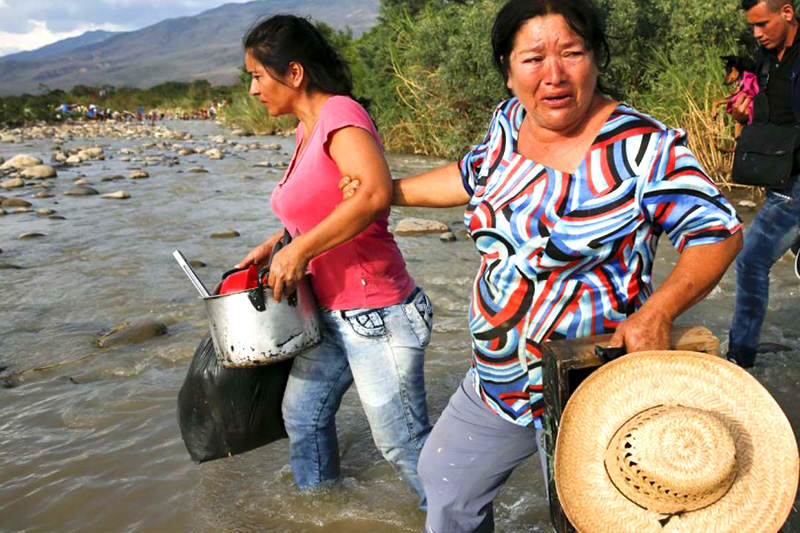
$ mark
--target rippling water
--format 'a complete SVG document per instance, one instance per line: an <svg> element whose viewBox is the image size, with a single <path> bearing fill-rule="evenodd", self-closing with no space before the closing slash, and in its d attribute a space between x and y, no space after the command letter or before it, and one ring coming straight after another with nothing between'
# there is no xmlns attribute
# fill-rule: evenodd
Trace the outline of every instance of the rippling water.
<svg viewBox="0 0 800 533"><path fill-rule="evenodd" d="M176 422L176 397L194 349L207 330L202 305L170 254L176 248L208 265L197 270L208 286L279 226L267 200L283 171L253 166L262 161L288 161L294 140L269 137L236 139L238 143L281 143L281 151L230 152L222 161L211 161L203 155L182 156L180 165L155 164L143 167L143 157L175 156L169 149L149 148L129 162L120 161L119 149L136 147L138 143L115 139L73 139L65 147L102 145L108 159L60 170L50 199L31 199L31 188L1 193L26 198L37 207L51 207L66 220L53 220L30 213L0 216L0 262L25 268L0 270L0 362L14 371L91 356L78 362L25 374L14 388L0 389L0 530L161 531L419 531L424 521L413 494L377 453L354 391L347 392L338 416L343 478L338 486L316 495L300 494L293 485L286 440L235 457L198 466L189 461ZM466 320L469 286L477 268L477 253L461 232L461 209L429 210L394 208L391 220L418 215L451 224L460 240L444 244L435 236L397 238L413 276L429 293L436 307L434 337L427 354L426 373L429 407L435 420L467 368L469 348ZM785 257L773 269L770 308L762 340L783 344L791 349L760 357L753 374L767 386L788 415L796 432L800 425L800 406L796 400L800 376L800 327L797 316L800 283L793 275L791 262ZM551 531L538 461L530 460L516 471L495 504L498 531ZM686 314L680 322L704 324L724 339L733 303L734 283L730 272L708 299ZM158 320L168 324L168 334L137 344L102 349L91 341L124 321ZM125 189L133 195L127 202L62 194L81 175L102 193ZM393 154L389 162L396 177L437 166L438 160ZM196 140L177 144L213 146L208 137L225 132L212 123L175 123L170 126L191 131ZM52 142L36 141L21 145L0 144L0 157L26 153L48 159ZM677 258L665 240L655 278L662 279ZM134 167L148 170L150 179L101 182L101 177L127 173ZM211 232L236 229L240 238L211 239ZM800 517L795 509L786 530L800 532ZM33 230L47 235L36 240L17 240L18 235ZM192 166L204 166L209 173L187 173Z"/></svg>

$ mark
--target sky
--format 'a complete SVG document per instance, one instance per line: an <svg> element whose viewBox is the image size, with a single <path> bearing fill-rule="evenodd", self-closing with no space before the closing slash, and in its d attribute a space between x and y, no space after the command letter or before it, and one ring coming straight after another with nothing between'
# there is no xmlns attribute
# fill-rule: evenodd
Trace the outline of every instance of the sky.
<svg viewBox="0 0 800 533"><path fill-rule="evenodd" d="M76 36L91 30L126 31L142 28L168 18L193 15L225 3L242 3L249 0L40 0L0 0L0 56L27 50L32 50L63 39Z"/></svg>

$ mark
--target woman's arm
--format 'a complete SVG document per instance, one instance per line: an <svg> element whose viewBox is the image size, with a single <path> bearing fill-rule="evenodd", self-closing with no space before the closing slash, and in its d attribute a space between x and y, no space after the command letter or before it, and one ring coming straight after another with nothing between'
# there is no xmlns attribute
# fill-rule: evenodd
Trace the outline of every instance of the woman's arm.
<svg viewBox="0 0 800 533"><path fill-rule="evenodd" d="M454 163L410 177L393 181L393 189L392 204L406 206L433 207L452 207L468 204L470 197L463 185L458 163ZM348 199L361 193L360 180L356 177L343 172L344 176L340 182L339 186L343 191L344 198Z"/></svg>
<svg viewBox="0 0 800 533"><path fill-rule="evenodd" d="M391 205L392 182L389 170L380 147L372 135L364 129L351 126L334 131L329 142L329 153L342 173L356 177L361 185L358 192L351 201L341 203L324 219L308 232L298 236L287 246L277 252L272 261L268 280L276 301L304 275L308 262L314 257L353 237L362 231Z"/></svg>
<svg viewBox="0 0 800 533"><path fill-rule="evenodd" d="M646 350L669 349L669 335L672 323L681 313L704 298L718 282L742 247L742 232L739 231L724 240L712 244L698 245L687 248L682 252L675 268L664 282L641 307L626 320L620 323L608 344L615 347L624 346L627 352L633 352Z"/></svg>

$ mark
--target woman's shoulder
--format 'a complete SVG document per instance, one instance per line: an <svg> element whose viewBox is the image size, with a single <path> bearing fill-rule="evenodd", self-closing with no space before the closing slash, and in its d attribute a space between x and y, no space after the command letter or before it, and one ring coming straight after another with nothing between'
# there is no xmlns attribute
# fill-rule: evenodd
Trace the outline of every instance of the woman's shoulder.
<svg viewBox="0 0 800 533"><path fill-rule="evenodd" d="M326 102L322 112L322 120L332 125L345 121L351 121L358 123L372 124L372 121L366 109L358 102L349 96L341 95L333 95Z"/></svg>
<svg viewBox="0 0 800 533"><path fill-rule="evenodd" d="M622 131L626 131L632 135L641 134L650 134L664 132L670 128L650 115L640 111L624 103L619 103L608 118L603 129L613 131L618 134Z"/></svg>

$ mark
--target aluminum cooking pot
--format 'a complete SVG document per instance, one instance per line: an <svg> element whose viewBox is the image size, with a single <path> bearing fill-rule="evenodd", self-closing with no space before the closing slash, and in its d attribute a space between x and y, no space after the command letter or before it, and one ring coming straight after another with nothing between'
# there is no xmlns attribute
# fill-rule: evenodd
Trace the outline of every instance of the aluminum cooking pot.
<svg viewBox="0 0 800 533"><path fill-rule="evenodd" d="M264 281L269 270L269 266L259 273L257 286L251 289L225 294L218 294L219 286L214 295L203 298L213 340L221 365L228 367L248 367L267 364L294 357L320 343L321 335L316 303L307 280L303 279L297 285L294 293L276 303L272 297L272 290ZM276 245L273 254L281 247Z"/></svg>

